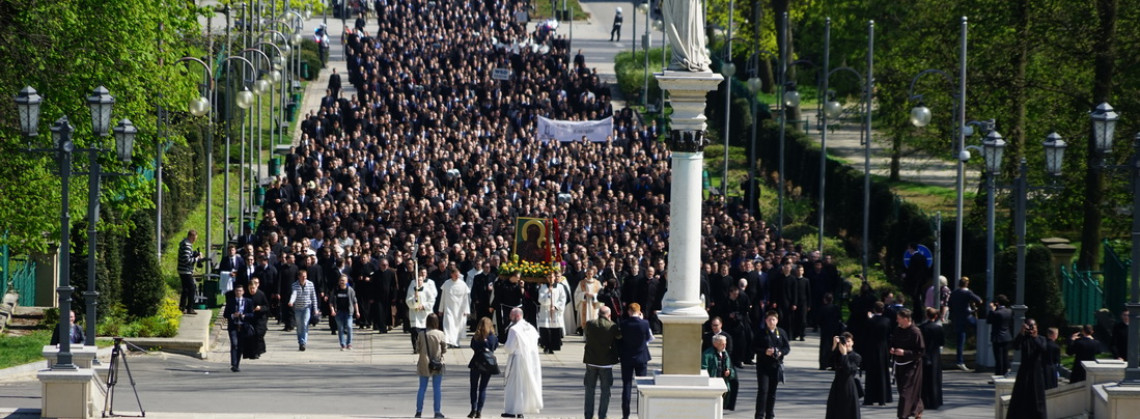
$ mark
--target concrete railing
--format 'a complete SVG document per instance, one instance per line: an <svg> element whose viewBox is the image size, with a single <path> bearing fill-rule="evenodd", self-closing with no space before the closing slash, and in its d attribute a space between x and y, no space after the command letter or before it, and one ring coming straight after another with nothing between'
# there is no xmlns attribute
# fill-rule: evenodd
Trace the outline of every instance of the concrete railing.
<svg viewBox="0 0 1140 419"><path fill-rule="evenodd" d="M1052 419L1060 419L1085 416L1095 412L1105 412L1109 410L1106 392L1103 388L1105 383L1116 383L1123 379L1125 363L1117 360L1102 359L1082 362L1087 372L1086 380L1075 383L1064 384L1046 391L1046 402L1048 417ZM1014 378L995 376L995 419L1004 419L1007 410L1015 380ZM1094 417L1103 418L1099 414Z"/></svg>

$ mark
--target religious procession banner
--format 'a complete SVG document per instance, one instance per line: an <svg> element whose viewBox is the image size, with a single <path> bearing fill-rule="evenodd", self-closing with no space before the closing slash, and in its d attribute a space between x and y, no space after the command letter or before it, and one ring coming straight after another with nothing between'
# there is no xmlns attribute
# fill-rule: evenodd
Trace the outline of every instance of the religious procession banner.
<svg viewBox="0 0 1140 419"><path fill-rule="evenodd" d="M519 273L524 280L535 282L545 282L547 275L561 268L562 258L561 246L557 219L551 218L517 217L516 220L514 245L511 260L499 266L501 273L510 274Z"/></svg>
<svg viewBox="0 0 1140 419"><path fill-rule="evenodd" d="M611 116L604 119L595 121L574 121L554 120L539 116L537 127L536 136L539 140L544 141L556 140L562 142L569 142L580 141L584 138L592 142L604 142L613 134L613 120Z"/></svg>

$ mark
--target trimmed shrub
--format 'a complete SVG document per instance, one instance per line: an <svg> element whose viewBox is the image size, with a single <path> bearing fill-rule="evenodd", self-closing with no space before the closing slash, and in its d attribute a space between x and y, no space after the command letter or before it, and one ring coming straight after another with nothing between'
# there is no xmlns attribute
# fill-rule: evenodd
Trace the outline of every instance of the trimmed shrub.
<svg viewBox="0 0 1140 419"><path fill-rule="evenodd" d="M165 295L166 289L156 257L153 233L154 224L149 211L138 211L132 218L134 225L129 238L125 242L124 254L123 287L123 303L129 315L135 317L147 317L155 315L159 309L159 303Z"/></svg>

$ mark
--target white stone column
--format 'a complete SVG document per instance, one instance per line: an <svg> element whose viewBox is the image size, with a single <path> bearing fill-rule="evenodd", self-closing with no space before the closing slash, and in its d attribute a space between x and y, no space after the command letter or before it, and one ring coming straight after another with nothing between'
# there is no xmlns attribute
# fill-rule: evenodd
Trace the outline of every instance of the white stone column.
<svg viewBox="0 0 1140 419"><path fill-rule="evenodd" d="M722 379L708 377L700 367L701 324L709 318L700 300L699 287L702 194L701 185L705 139L706 118L703 114L706 93L716 88L723 78L712 72L667 71L655 74L661 87L669 92L673 112L668 142L671 153L671 189L668 266L668 289L660 317L663 327L663 370L650 377L640 377L637 382L639 397L639 417L656 419L669 418L704 418L719 419L723 417L722 394L728 389Z"/></svg>

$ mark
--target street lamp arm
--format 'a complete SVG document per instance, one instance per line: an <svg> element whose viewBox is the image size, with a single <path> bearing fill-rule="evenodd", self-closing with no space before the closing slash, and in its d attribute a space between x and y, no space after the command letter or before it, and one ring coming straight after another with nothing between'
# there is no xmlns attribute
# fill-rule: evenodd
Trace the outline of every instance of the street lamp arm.
<svg viewBox="0 0 1140 419"><path fill-rule="evenodd" d="M918 80L927 74L933 73L941 75L951 86L953 88L954 82L954 78L944 71L937 69L927 69L918 73L911 81L908 90L908 97L912 100L917 99L921 101L922 95L915 95L915 86Z"/></svg>
<svg viewBox="0 0 1140 419"><path fill-rule="evenodd" d="M234 55L235 56L230 56L224 59L221 63L225 63L231 60L238 60L244 62L248 66L251 71L250 75L256 74L256 68L251 61L245 58L240 56Z"/></svg>
<svg viewBox="0 0 1140 419"><path fill-rule="evenodd" d="M864 75L857 70L847 66L842 66L834 69L828 72L826 76L829 81L831 76L839 72L844 71L850 72L850 73L855 75L861 83L866 80L865 79Z"/></svg>
<svg viewBox="0 0 1140 419"><path fill-rule="evenodd" d="M212 75L209 77L207 77L208 81L208 89L214 89L214 81L212 76L213 72L211 66L207 63L201 59L194 57L188 56L184 56L175 62L178 63L189 61L195 62L199 64L205 68L207 74Z"/></svg>
<svg viewBox="0 0 1140 419"><path fill-rule="evenodd" d="M254 45L255 47L270 46L277 52L277 56L279 56L283 57L284 55L283 51L280 48L280 47L275 44L271 42L259 42Z"/></svg>
<svg viewBox="0 0 1140 419"><path fill-rule="evenodd" d="M241 53L254 52L258 53L259 54L264 58L265 62L266 63L270 63L270 60L268 55L263 51L259 49L255 48L247 48L240 51ZM260 43L257 45L259 45L264 43Z"/></svg>
<svg viewBox="0 0 1140 419"><path fill-rule="evenodd" d="M289 41L288 37L281 32L276 30L268 29L258 35L256 39L260 40L267 35L272 35L279 36L287 45ZM279 21L274 21L273 23Z"/></svg>

